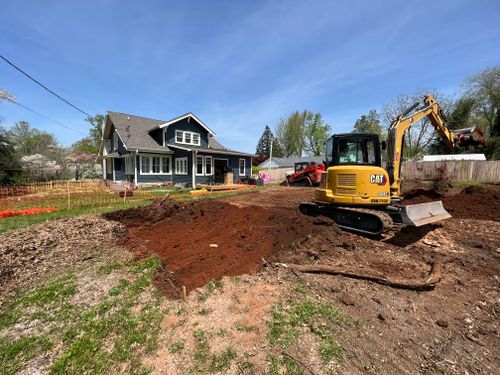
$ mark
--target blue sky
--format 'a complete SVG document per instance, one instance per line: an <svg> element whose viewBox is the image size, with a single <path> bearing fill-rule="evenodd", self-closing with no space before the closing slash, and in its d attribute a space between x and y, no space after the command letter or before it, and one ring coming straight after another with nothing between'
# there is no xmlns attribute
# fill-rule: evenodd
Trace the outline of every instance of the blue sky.
<svg viewBox="0 0 500 375"><path fill-rule="evenodd" d="M372 108L380 109L383 104L401 93L410 93L418 89L436 89L448 95L456 95L465 76L500 63L500 2L496 0L456 1L294 1L175 1L38 1L0 0L0 52L52 89L92 115L110 110L167 120L188 111L195 113L217 133L219 141L232 148L252 153L265 125L272 127L290 112L305 109L322 113L335 132L351 131L355 119ZM9 127L16 121L27 120L35 127L52 132L62 144L68 145L88 133L88 128L83 115L47 93L5 63L0 60L0 86L15 95L19 102L72 127L73 131L62 128L10 103L0 102L0 118L4 127Z"/></svg>

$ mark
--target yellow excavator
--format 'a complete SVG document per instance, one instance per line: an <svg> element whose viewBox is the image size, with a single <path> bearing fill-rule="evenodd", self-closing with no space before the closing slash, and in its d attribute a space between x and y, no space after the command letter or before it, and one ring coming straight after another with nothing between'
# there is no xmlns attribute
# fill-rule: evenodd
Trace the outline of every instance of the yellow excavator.
<svg viewBox="0 0 500 375"><path fill-rule="evenodd" d="M444 208L441 201L402 206L401 183L401 170L404 142L404 138L411 126L423 118L427 117L445 144L451 149L473 145L484 145L484 137L472 137L473 128L462 129L454 132L448 129L445 117L439 105L431 95L426 95L422 102L418 102L396 117L389 127L387 142L380 143L377 134L359 134L353 133L333 135L326 143L325 171L321 173L320 187L315 191L315 201L300 203L299 210L304 214L315 216L322 215L331 217L340 228L371 235L378 235L393 226L393 222L416 226L424 225L451 217ZM381 149L387 151L386 169L382 168Z"/></svg>

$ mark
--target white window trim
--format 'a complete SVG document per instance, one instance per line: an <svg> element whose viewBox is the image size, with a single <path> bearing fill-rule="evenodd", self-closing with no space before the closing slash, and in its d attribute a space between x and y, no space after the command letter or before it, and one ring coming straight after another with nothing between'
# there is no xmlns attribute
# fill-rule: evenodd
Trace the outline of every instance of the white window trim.
<svg viewBox="0 0 500 375"><path fill-rule="evenodd" d="M175 136L174 134L175 143L180 144L191 145L200 146L201 144L201 134L199 133L187 131L179 130L175 130ZM185 142L186 134L190 134L190 136L191 142ZM193 135L197 135L198 137L198 142L196 143L193 142ZM182 133L182 141L178 141L177 138L178 133Z"/></svg>
<svg viewBox="0 0 500 375"><path fill-rule="evenodd" d="M239 176L245 176L246 174L246 159L244 158L240 158L239 161L238 169L239 171ZM241 173L241 161L245 162L243 164L243 173Z"/></svg>
<svg viewBox="0 0 500 375"><path fill-rule="evenodd" d="M178 175L188 175L188 158L186 157L178 157L180 158L175 158L175 174ZM177 166L178 166L177 162L179 161L184 161L185 163L186 168L185 173L183 173L179 172Z"/></svg>
<svg viewBox="0 0 500 375"><path fill-rule="evenodd" d="M212 176L214 174L213 163L213 157L211 156L205 156L204 159L204 171L206 176ZM210 169L211 173L207 173L206 170L207 160L210 160Z"/></svg>
<svg viewBox="0 0 500 375"><path fill-rule="evenodd" d="M140 174L143 175L172 175L172 157L169 155L153 155L141 154L140 157L139 163L140 169ZM152 172L153 168L153 162L152 158L154 157L159 157L160 159L160 172L158 173L154 173ZM168 173L164 173L162 172L163 168L163 158L167 158L171 160L169 162L170 168L170 172ZM143 172L143 166L142 159L144 158L149 158L149 172Z"/></svg>
<svg viewBox="0 0 500 375"><path fill-rule="evenodd" d="M196 159L195 168L196 176L204 176L205 174L205 160L204 156L198 155L196 155ZM198 171L198 158L201 158L202 170L202 171L200 174Z"/></svg>

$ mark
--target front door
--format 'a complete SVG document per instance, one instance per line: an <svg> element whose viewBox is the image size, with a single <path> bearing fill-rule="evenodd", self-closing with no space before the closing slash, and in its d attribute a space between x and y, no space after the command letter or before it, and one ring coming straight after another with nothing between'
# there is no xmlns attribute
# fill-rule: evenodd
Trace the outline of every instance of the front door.
<svg viewBox="0 0 500 375"><path fill-rule="evenodd" d="M224 182L225 173L227 172L228 168L228 160L224 159L214 159L214 183L216 183L223 184Z"/></svg>

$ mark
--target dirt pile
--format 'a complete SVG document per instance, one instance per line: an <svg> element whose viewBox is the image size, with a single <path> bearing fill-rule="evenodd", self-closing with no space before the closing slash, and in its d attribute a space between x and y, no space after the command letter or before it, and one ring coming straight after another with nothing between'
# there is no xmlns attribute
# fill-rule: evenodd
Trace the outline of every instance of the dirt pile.
<svg viewBox="0 0 500 375"><path fill-rule="evenodd" d="M166 200L144 207L111 213L105 216L109 219L120 221L128 227L128 234L121 242L139 256L148 256L154 254L162 259L165 266L164 272L158 276L157 285L169 296L178 297L180 288L184 285L188 291L206 284L209 280L218 279L225 275L236 275L256 272L268 260L276 261L282 259L280 253L293 251L304 241L321 232L325 225L329 226L333 237L341 236L341 232L327 219L305 217L296 210L256 207L238 207L228 202L217 200L209 200L193 202L175 202Z"/></svg>
<svg viewBox="0 0 500 375"><path fill-rule="evenodd" d="M450 195L445 195L433 189L428 190L422 189L411 190L405 194L405 204L413 204L427 202L437 200L442 200L445 208L452 216L457 218L489 220L500 221L500 195L497 189L480 186L468 186L460 191L458 194Z"/></svg>

